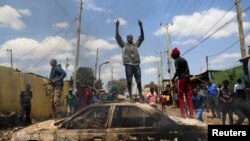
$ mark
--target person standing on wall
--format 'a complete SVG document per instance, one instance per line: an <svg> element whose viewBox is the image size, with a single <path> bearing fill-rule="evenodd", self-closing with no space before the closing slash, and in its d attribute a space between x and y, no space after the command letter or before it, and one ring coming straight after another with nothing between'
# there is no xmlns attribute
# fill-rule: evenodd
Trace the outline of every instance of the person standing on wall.
<svg viewBox="0 0 250 141"><path fill-rule="evenodd" d="M193 104L192 101L192 92L193 94L192 87L190 77L190 73L188 63L184 58L180 56L180 52L178 48L174 48L171 53L171 57L175 60L175 67L176 71L171 81L174 83L175 83L175 78L179 77L178 78L178 82L177 86L178 92L178 100L181 113L181 117L185 118L186 117L186 113L184 107L184 97L183 97L185 94L185 98L187 102L189 112L189 116L190 118L194 118Z"/></svg>
<svg viewBox="0 0 250 141"><path fill-rule="evenodd" d="M123 50L123 52L122 57L123 55L123 61L125 68L126 77L127 81L127 87L130 99L131 102L132 100L132 79L134 75L137 85L137 86L141 100L141 101L145 101L144 100L142 93L141 76L140 62L140 58L139 54L138 49L143 41L144 39L144 33L142 25L142 23L139 19L138 22L138 26L139 24L141 34L138 39L134 44L133 40L133 36L131 34L127 35L127 42L124 42L119 33L119 25L120 23L118 19L115 24L116 24L116 35L115 37L118 44Z"/></svg>
<svg viewBox="0 0 250 141"><path fill-rule="evenodd" d="M49 83L52 87L52 92L51 99L52 109L53 115L55 119L60 118L61 118L62 115L61 110L61 100L60 100L62 92L63 86L63 79L65 78L66 74L64 70L62 68L60 64L57 64L57 60L55 59L51 59L50 62L51 68L52 66L49 78Z"/></svg>

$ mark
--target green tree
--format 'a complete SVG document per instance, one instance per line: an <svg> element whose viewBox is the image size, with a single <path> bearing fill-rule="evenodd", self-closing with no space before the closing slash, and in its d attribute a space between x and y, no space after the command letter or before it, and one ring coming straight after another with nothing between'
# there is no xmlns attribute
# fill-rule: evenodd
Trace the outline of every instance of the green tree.
<svg viewBox="0 0 250 141"><path fill-rule="evenodd" d="M79 67L77 71L77 79L80 83L82 85L93 86L94 80L94 70L92 68L84 67Z"/></svg>
<svg viewBox="0 0 250 141"><path fill-rule="evenodd" d="M124 78L120 78L122 79L110 81L107 83L107 87L109 91L112 87L117 87L117 93L123 95L124 95L124 92L127 88L127 80Z"/></svg>

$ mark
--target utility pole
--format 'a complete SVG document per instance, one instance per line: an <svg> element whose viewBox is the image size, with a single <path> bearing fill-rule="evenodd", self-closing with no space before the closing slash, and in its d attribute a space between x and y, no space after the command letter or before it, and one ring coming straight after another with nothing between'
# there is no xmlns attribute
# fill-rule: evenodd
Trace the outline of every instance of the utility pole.
<svg viewBox="0 0 250 141"><path fill-rule="evenodd" d="M111 81L113 84L113 66L111 66Z"/></svg>
<svg viewBox="0 0 250 141"><path fill-rule="evenodd" d="M160 71L160 63L161 62L157 61L157 74L158 88L158 94L159 96L161 87L160 84L161 86L160 77L161 77L160 74L161 76Z"/></svg>
<svg viewBox="0 0 250 141"><path fill-rule="evenodd" d="M99 53L99 49L97 47L96 55L96 59L95 68L94 72L95 70L94 75L94 79L93 88L97 87L96 86L96 76L98 63Z"/></svg>
<svg viewBox="0 0 250 141"><path fill-rule="evenodd" d="M167 24L164 26L166 30L167 40L166 53L167 51L167 67L168 65L167 69L169 74L169 79L171 80L173 77L173 70L171 60L171 52L170 54L171 50L170 41L170 37L168 27L170 25ZM170 86L172 87L172 83L173 82L169 81L170 82Z"/></svg>
<svg viewBox="0 0 250 141"><path fill-rule="evenodd" d="M206 56L206 65L207 69L206 67L207 71L209 70L208 65L208 56Z"/></svg>
<svg viewBox="0 0 250 141"><path fill-rule="evenodd" d="M209 82L211 79L209 70L208 61L208 56L206 56L206 66L208 78Z"/></svg>
<svg viewBox="0 0 250 141"><path fill-rule="evenodd" d="M65 65L66 71L66 80L68 80L68 72L69 62L69 58L67 56Z"/></svg>
<svg viewBox="0 0 250 141"><path fill-rule="evenodd" d="M240 45L241 53L241 58L245 58L246 56L245 40L243 28L242 19L242 13L240 5L240 0L236 0L236 1L235 5L236 3L237 18L238 22L239 34Z"/></svg>
<svg viewBox="0 0 250 141"><path fill-rule="evenodd" d="M162 90L164 86L163 85L163 67L162 69L163 65L162 56L162 52L160 52L160 70L161 80L160 78L161 84L160 82L161 86L161 90Z"/></svg>
<svg viewBox="0 0 250 141"><path fill-rule="evenodd" d="M77 73L78 65L79 51L80 41L81 25L81 20L82 4L83 4L82 0L80 0L79 8L78 19L77 35L77 43L75 51L75 59L74 72L73 87L73 89L76 89Z"/></svg>
<svg viewBox="0 0 250 141"><path fill-rule="evenodd" d="M11 61L10 59L11 67L13 70L13 62L12 53L12 49L7 49L7 52L10 52L10 57Z"/></svg>

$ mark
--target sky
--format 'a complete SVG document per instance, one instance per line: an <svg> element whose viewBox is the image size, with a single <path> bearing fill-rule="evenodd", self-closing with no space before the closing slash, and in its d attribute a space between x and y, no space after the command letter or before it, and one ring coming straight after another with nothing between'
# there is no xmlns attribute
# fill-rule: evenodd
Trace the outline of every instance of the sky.
<svg viewBox="0 0 250 141"><path fill-rule="evenodd" d="M101 78L105 85L111 78L111 69L113 66L113 79L125 78L125 70L122 61L122 50L118 45L115 39L115 20L120 19L120 35L126 40L126 34L132 34L135 40L139 37L140 33L138 23L138 19L142 20L145 38L139 49L141 61L142 85L152 82L158 83L158 72L159 64L162 64L163 79L168 79L169 75L167 71L167 58L166 47L168 42L165 27L169 28L170 48L179 48L182 56L188 61L191 74L196 75L206 71L206 56L208 56L208 63L209 69L220 70L228 68L240 64L238 60L241 58L238 27L236 13L235 0L83 0L81 22L81 31L78 67L89 67L95 69L96 55L97 47L99 51L98 65L106 61L111 62L101 66ZM53 58L57 59L59 64L67 71L67 79L71 76L74 69L77 35L78 15L80 0L0 0L0 65L10 67L10 51L6 51L12 49L13 63L13 67L17 68L23 72L32 72L44 76L48 76L51 68L48 61ZM250 0L240 0L241 8L243 12L242 16L246 47L247 53L250 42ZM66 57L69 57L69 67L65 69ZM162 62L159 55L162 54ZM173 60L170 61L174 64Z"/></svg>

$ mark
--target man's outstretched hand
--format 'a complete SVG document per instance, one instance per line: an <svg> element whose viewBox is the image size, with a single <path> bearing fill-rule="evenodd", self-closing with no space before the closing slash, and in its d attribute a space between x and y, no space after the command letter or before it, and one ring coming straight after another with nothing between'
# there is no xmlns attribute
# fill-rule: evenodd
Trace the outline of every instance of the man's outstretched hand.
<svg viewBox="0 0 250 141"><path fill-rule="evenodd" d="M141 26L142 26L142 23L140 19L138 19L138 25Z"/></svg>
<svg viewBox="0 0 250 141"><path fill-rule="evenodd" d="M116 26L119 26L119 20L118 20L115 22Z"/></svg>

